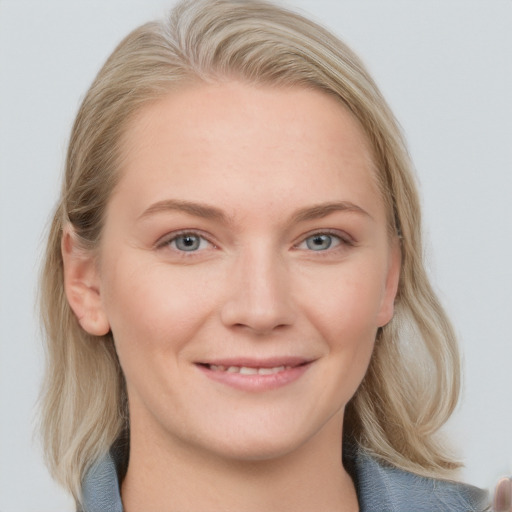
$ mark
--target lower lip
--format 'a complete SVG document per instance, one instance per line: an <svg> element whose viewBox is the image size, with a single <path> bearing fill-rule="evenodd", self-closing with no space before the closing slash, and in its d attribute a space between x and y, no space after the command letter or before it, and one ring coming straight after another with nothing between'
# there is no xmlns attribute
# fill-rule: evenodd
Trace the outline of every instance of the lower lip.
<svg viewBox="0 0 512 512"><path fill-rule="evenodd" d="M302 365L286 369L276 373L267 375L251 374L230 373L226 371L214 371L203 365L196 366L209 378L215 381L239 390L254 392L266 391L280 388L292 383L300 378L310 367L312 363Z"/></svg>

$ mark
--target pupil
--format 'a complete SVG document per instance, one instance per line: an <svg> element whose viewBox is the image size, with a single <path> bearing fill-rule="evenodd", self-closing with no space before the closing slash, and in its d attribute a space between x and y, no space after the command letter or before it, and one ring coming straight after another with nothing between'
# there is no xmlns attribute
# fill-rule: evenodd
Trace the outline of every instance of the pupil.
<svg viewBox="0 0 512 512"><path fill-rule="evenodd" d="M176 246L179 250L188 251L192 251L198 249L200 245L200 237L192 235L184 235L176 239Z"/></svg>
<svg viewBox="0 0 512 512"><path fill-rule="evenodd" d="M333 241L329 235L317 235L310 238L307 242L307 247L313 250L317 250L328 249Z"/></svg>

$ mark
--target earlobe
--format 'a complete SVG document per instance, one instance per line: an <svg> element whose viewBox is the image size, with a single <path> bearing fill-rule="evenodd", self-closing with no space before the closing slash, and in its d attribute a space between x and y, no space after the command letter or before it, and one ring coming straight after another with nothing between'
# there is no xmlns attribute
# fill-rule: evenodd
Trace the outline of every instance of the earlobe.
<svg viewBox="0 0 512 512"><path fill-rule="evenodd" d="M402 258L399 240L393 240L390 252L390 260L386 280L383 298L378 317L378 327L382 327L391 321L393 317L395 299L397 294L400 277L401 265L401 260Z"/></svg>
<svg viewBox="0 0 512 512"><path fill-rule="evenodd" d="M72 226L68 225L64 227L61 244L64 269L64 286L67 299L82 328L90 334L98 336L107 334L111 330L104 308L100 291L100 281L94 256L79 246Z"/></svg>

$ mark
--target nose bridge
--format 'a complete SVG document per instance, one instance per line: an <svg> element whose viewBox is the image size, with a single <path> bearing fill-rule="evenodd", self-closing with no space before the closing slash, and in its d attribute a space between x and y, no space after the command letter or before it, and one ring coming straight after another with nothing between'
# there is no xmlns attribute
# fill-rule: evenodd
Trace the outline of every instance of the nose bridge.
<svg viewBox="0 0 512 512"><path fill-rule="evenodd" d="M271 243L255 243L250 246L241 248L237 255L233 270L229 277L229 295L223 307L222 315L224 323L229 326L244 326L257 333L268 333L280 326L290 325L293 321L293 303L290 291L289 273L285 262L283 258Z"/></svg>

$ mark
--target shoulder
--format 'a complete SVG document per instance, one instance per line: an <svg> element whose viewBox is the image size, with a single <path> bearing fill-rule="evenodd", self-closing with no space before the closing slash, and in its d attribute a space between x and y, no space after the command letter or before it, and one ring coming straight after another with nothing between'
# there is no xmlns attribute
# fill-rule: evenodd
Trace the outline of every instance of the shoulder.
<svg viewBox="0 0 512 512"><path fill-rule="evenodd" d="M361 508L361 512L409 512L413 510L417 512L479 512L490 510L488 493L473 486L451 481L422 477L386 464L364 451L359 449L353 456L352 469Z"/></svg>

